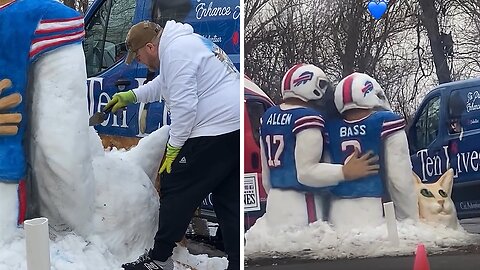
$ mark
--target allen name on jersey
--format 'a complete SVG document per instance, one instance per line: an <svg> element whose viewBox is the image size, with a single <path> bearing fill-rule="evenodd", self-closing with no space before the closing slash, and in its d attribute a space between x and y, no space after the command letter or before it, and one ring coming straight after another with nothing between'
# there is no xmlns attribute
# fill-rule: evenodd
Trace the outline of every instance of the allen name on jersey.
<svg viewBox="0 0 480 270"><path fill-rule="evenodd" d="M274 113L270 115L266 123L268 125L288 125L291 123L292 115L291 113Z"/></svg>

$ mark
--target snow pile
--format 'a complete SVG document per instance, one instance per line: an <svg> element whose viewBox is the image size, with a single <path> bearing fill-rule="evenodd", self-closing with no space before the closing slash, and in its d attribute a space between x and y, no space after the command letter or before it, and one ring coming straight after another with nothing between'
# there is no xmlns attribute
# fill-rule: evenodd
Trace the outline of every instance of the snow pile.
<svg viewBox="0 0 480 270"><path fill-rule="evenodd" d="M151 181L157 173L159 165L168 136L168 125L142 139L137 146L128 151L124 149L98 150L102 143L95 132L91 132L90 143L93 170L95 178L94 188L89 191L94 193L93 214L89 220L79 220L79 222L86 222L91 230L84 238L73 230L64 225L51 223L50 234L50 254L52 270L110 270L121 269L123 263L134 261L143 253L145 248L153 246L153 238L158 227L158 215L159 199ZM0 227L0 270L27 270L24 229L9 226L15 222L10 222ZM207 254L199 255L191 255L185 247L176 247L173 258L178 261L175 269L181 270L193 267L198 270L217 270L226 269L228 262L226 258L209 258ZM7 216L16 218L16 210L0 206L0 212L3 216L7 211L11 212ZM74 213L77 209L63 209ZM62 205L63 199L56 202ZM65 183L71 183L66 179ZM2 185L9 187L6 183Z"/></svg>
<svg viewBox="0 0 480 270"><path fill-rule="evenodd" d="M51 270L89 270L93 269L100 270L121 270L121 264L126 262L124 258L116 257L109 252L106 245L105 246L97 236L90 237L86 240L70 231L64 235L59 235L51 237L50 246ZM11 242L0 242L0 270L27 270L26 257L26 249L23 229L17 229ZM210 258L206 255L190 255L185 247L177 247L174 251L174 259L181 263L175 263L175 269L179 270L190 269L187 265L196 265L196 270L219 270L226 269L228 262L226 258Z"/></svg>
<svg viewBox="0 0 480 270"><path fill-rule="evenodd" d="M299 256L317 259L328 259L362 257L392 256L411 255L418 243L423 243L429 251L434 253L442 252L454 247L464 246L480 242L480 236L468 233L462 227L456 230L440 225L434 226L420 222L415 222L408 220L397 223L400 242L399 246L394 248L388 240L387 228L385 223L375 227L367 227L340 233L335 231L328 223L320 221L311 224L307 227L280 227L276 229L267 228L265 221L261 218L257 222L246 234L245 255L247 259L276 256Z"/></svg>

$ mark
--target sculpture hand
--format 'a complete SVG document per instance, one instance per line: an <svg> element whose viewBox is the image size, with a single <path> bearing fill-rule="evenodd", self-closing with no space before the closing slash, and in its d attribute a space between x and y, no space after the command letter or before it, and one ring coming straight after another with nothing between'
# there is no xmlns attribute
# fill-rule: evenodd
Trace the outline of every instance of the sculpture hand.
<svg viewBox="0 0 480 270"><path fill-rule="evenodd" d="M18 126L22 119L22 114L18 113L7 112L7 110L16 106L21 103L22 97L19 93L15 93L5 96L1 95L4 89L11 87L11 81L8 79L4 79L0 81L0 135L16 135L18 131Z"/></svg>

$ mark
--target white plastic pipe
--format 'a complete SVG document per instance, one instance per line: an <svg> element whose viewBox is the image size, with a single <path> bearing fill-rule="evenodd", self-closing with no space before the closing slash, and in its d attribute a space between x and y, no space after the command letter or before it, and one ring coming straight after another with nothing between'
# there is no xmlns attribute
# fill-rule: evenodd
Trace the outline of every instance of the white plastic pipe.
<svg viewBox="0 0 480 270"><path fill-rule="evenodd" d="M50 270L50 263L49 240L49 234L48 219L43 217L37 218L24 221L24 226L26 238L26 248L27 270Z"/></svg>
<svg viewBox="0 0 480 270"><path fill-rule="evenodd" d="M385 202L387 203L383 203L384 210L387 227L388 237L393 246L397 247L398 245L399 247L399 239L397 227L395 214L393 202Z"/></svg>

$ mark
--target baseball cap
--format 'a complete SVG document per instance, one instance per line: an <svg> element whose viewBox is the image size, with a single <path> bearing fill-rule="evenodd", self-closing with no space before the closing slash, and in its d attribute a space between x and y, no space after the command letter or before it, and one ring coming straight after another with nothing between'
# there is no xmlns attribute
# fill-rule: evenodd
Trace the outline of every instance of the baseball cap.
<svg viewBox="0 0 480 270"><path fill-rule="evenodd" d="M128 51L127 56L125 62L128 66L134 60L136 56L136 51L144 46L149 42L150 42L161 32L162 28L158 24L148 21L142 21L132 26L127 35L125 43Z"/></svg>

